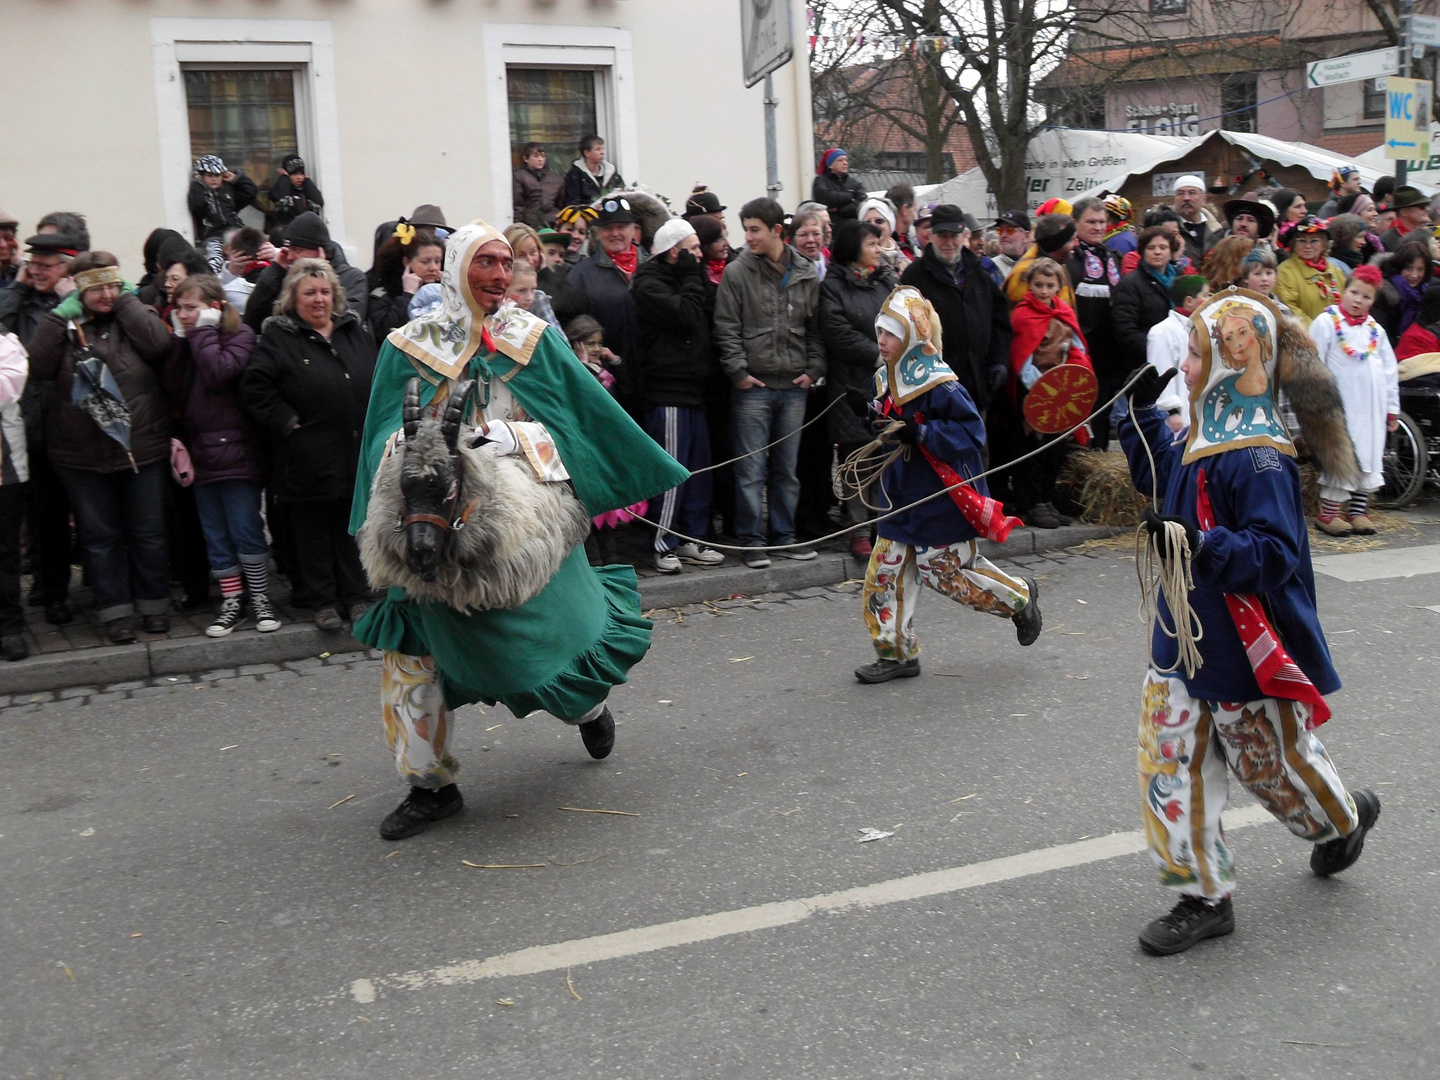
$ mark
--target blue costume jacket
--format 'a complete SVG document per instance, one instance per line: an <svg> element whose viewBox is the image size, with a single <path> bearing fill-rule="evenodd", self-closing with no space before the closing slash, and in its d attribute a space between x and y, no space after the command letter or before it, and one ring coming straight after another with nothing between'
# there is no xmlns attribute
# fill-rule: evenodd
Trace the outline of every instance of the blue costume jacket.
<svg viewBox="0 0 1440 1080"><path fill-rule="evenodd" d="M957 380L939 384L898 408L903 419L922 417L918 430L919 444L962 476L974 476L983 471L981 452L985 442L985 424L967 391ZM976 537L978 533L947 494L878 524L880 537L914 546L941 547ZM900 457L884 471L879 497L871 500L886 510L906 506L945 487L939 476L917 448L911 448L908 457ZM973 486L982 495L990 494L984 479Z"/></svg>
<svg viewBox="0 0 1440 1080"><path fill-rule="evenodd" d="M1264 445L1218 453L1182 466L1184 440L1177 441L1157 409L1136 410L1140 431L1127 415L1120 421L1119 434L1136 488L1148 496L1152 492L1151 471L1141 438L1152 448L1163 496L1162 514L1176 516L1198 528L1198 476L1203 469L1215 520L1192 564L1195 586L1188 599L1204 630L1198 646L1204 663L1191 679L1176 671L1193 697L1207 701L1246 702L1263 698L1223 595L1252 593L1260 598L1285 649L1322 695L1341 687L1319 620L1299 475L1294 459ZM1162 670L1175 666L1178 648L1156 627L1152 641L1153 657ZM1167 626L1174 622L1162 596L1158 605Z"/></svg>

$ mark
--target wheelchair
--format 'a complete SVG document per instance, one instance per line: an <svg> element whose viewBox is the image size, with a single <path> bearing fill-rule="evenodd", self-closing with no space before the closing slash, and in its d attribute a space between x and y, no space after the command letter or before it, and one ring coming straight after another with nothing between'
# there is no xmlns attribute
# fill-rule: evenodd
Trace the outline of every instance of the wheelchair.
<svg viewBox="0 0 1440 1080"><path fill-rule="evenodd" d="M1383 466L1384 485L1375 494L1376 505L1385 509L1399 509L1410 505L1418 498L1427 483L1440 488L1440 374L1428 374L1400 383L1400 409L1397 430L1387 434Z"/></svg>

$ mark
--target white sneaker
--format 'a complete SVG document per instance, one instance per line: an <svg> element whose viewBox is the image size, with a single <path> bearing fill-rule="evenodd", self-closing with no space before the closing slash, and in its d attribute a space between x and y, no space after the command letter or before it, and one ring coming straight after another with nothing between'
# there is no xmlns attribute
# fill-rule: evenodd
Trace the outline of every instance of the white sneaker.
<svg viewBox="0 0 1440 1080"><path fill-rule="evenodd" d="M662 553L656 552L653 556L653 564L656 570L664 574L680 573L682 569L681 561L674 552L666 552Z"/></svg>
<svg viewBox="0 0 1440 1080"><path fill-rule="evenodd" d="M767 568L771 565L771 561L767 553L762 550L750 549L744 554L744 561L747 567L752 568Z"/></svg>
<svg viewBox="0 0 1440 1080"><path fill-rule="evenodd" d="M725 555L719 551L701 546L695 543L682 543L674 549L674 553L681 561L704 566L714 566L723 563L725 559Z"/></svg>
<svg viewBox="0 0 1440 1080"><path fill-rule="evenodd" d="M218 638L227 636L239 625L243 618L243 604L240 595L223 599L220 612L216 620L206 628L206 636L213 638Z"/></svg>

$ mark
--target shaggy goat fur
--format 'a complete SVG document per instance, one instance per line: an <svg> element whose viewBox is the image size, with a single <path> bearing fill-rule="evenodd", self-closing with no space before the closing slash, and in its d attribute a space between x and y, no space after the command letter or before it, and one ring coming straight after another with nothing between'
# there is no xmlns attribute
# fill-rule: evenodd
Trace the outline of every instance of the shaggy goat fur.
<svg viewBox="0 0 1440 1080"><path fill-rule="evenodd" d="M590 523L585 510L566 483L539 483L524 458L497 456L492 447L468 447L471 430L462 430L458 449L453 455L444 439L439 418L422 421L413 439L398 445L381 464L373 483L366 519L358 534L362 562L373 588L400 586L412 599L433 601L461 610L511 609L525 604L543 589L569 554L586 537ZM436 581L424 582L406 564L406 532L395 528L406 509L400 483L404 472L429 469L448 474L453 462L460 478L457 514L473 503L476 507L464 527L447 532Z"/></svg>
<svg viewBox="0 0 1440 1080"><path fill-rule="evenodd" d="M1298 420L1303 441L1297 448L1309 456L1325 476L1344 488L1354 489L1362 472L1347 426L1343 401L1333 375L1319 356L1314 342L1305 326L1295 319L1282 317L1278 322L1278 382Z"/></svg>

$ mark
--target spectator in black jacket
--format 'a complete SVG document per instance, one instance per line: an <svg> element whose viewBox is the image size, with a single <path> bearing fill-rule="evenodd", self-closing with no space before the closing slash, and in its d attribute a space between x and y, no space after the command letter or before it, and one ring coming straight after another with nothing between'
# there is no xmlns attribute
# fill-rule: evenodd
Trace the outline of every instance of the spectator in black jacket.
<svg viewBox="0 0 1440 1080"><path fill-rule="evenodd" d="M869 222L846 222L836 227L831 250L831 264L820 288L820 327L827 355L827 401L858 393L868 400L874 397L874 377L880 361L874 321L887 296L899 282L882 258L883 229ZM837 403L828 412L830 442L837 444L842 459L874 438L874 432L848 407ZM844 499L849 522L856 525L873 517L854 491ZM851 552L858 558L869 558L873 541L866 533L856 533L850 541Z"/></svg>
<svg viewBox="0 0 1440 1080"><path fill-rule="evenodd" d="M564 179L562 205L591 204L607 193L624 186L624 181L615 166L605 158L605 141L594 133L584 137L579 144L579 156L572 164Z"/></svg>
<svg viewBox="0 0 1440 1080"><path fill-rule="evenodd" d="M260 275L246 305L243 321L259 334L265 321L274 312L289 267L301 259L320 259L330 263L346 293L346 308L364 325L368 311L368 292L366 274L347 263L340 247L332 242L328 229L318 215L308 212L298 216L285 231L283 248L279 251L276 261Z"/></svg>
<svg viewBox="0 0 1440 1080"><path fill-rule="evenodd" d="M521 166L512 172L512 205L515 220L538 230L554 226L558 212L563 204L561 200L565 183L562 177L548 169L546 149L541 142L525 143L521 153Z"/></svg>
<svg viewBox="0 0 1440 1080"><path fill-rule="evenodd" d="M982 413L1008 378L1011 331L1010 319L1002 295L978 257L969 250L963 211L953 205L941 204L934 207L931 217L931 240L920 258L902 272L901 284L914 286L929 300L941 320L944 358Z"/></svg>
<svg viewBox="0 0 1440 1080"><path fill-rule="evenodd" d="M602 324L607 347L621 359L616 375L616 397L633 415L640 412L640 366L634 362L636 335L633 299L630 292L630 283L644 255L638 245L639 219L626 199L616 197L603 203L592 227L599 241L599 250L577 264L565 280L569 287L584 296L588 312Z"/></svg>
<svg viewBox="0 0 1440 1080"><path fill-rule="evenodd" d="M709 287L700 257L700 244L694 227L682 218L672 218L659 228L652 239L652 258L637 269L631 288L636 329L636 360L641 368L645 408L644 425L648 433L675 459L693 471L710 466L710 444L705 408L705 389L718 367L709 342ZM653 565L662 573L679 573L684 562L709 567L724 562L723 554L665 531L671 529L688 536L703 537L711 522L711 476L707 470L652 501L652 513L658 524L653 545Z"/></svg>
<svg viewBox="0 0 1440 1080"><path fill-rule="evenodd" d="M280 175L268 193L272 208L266 229L285 228L302 213L310 212L322 214L324 201L320 188L307 175L305 162L297 155L290 155L283 160L280 167Z"/></svg>
<svg viewBox="0 0 1440 1080"><path fill-rule="evenodd" d="M1128 372L1148 362L1147 337L1150 328L1166 320L1172 308L1170 286L1179 274L1172 261L1183 249L1183 240L1159 225L1142 231L1138 239L1138 250L1141 257L1140 266L1122 278L1112 291L1111 302L1115 345L1119 353L1121 370Z"/></svg>
<svg viewBox="0 0 1440 1080"><path fill-rule="evenodd" d="M429 229L416 229L408 225L399 225L381 247L376 259L376 274L380 283L371 290L366 320L372 337L378 346L391 331L410 322L409 306L421 285L440 282L444 257L444 243Z"/></svg>
<svg viewBox="0 0 1440 1080"><path fill-rule="evenodd" d="M812 184L812 199L827 208L836 225L842 220L853 220L858 218L859 206L868 195L859 180L849 175L849 159L845 150L837 147L825 150L817 167L817 175Z"/></svg>
<svg viewBox="0 0 1440 1080"><path fill-rule="evenodd" d="M219 156L205 155L195 160L193 167L195 177L191 184L187 199L193 225L196 246L203 251L213 273L218 276L225 264L222 247L223 237L229 229L243 225L238 212L254 203L258 192L255 183L247 177L230 171Z"/></svg>

